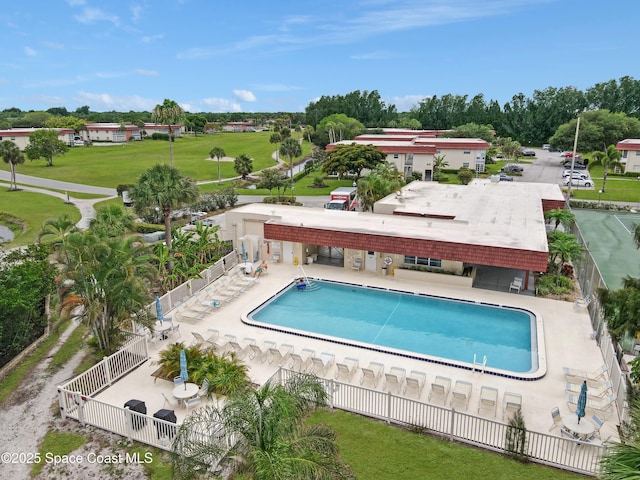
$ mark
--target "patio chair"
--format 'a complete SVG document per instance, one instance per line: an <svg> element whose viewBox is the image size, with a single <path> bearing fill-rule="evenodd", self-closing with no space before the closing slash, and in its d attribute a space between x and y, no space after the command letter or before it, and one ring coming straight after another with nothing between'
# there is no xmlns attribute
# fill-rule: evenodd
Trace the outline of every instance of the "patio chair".
<svg viewBox="0 0 640 480"><path fill-rule="evenodd" d="M297 371L301 371L307 367L311 363L311 359L315 354L315 350L305 348L299 353L295 353L291 352L289 355L290 359L290 363L289 364L290 368Z"/></svg>
<svg viewBox="0 0 640 480"><path fill-rule="evenodd" d="M203 313L199 313L190 311L176 311L175 313L177 321L183 323L196 323L203 319L205 315Z"/></svg>
<svg viewBox="0 0 640 480"><path fill-rule="evenodd" d="M200 333L191 331L192 335L194 338L194 344L198 344L204 347L210 347L216 349L220 347L215 343L215 339L217 339L217 334L211 335L205 339Z"/></svg>
<svg viewBox="0 0 640 480"><path fill-rule="evenodd" d="M459 380L457 380L451 392L452 396L450 403L451 406L459 405L461 407L465 410L467 410L469 401L472 393L472 385L470 382Z"/></svg>
<svg viewBox="0 0 640 480"><path fill-rule="evenodd" d="M510 418L518 411L522 409L522 397L520 394L509 392L505 392L503 398L503 420Z"/></svg>
<svg viewBox="0 0 640 480"><path fill-rule="evenodd" d="M325 376L327 372L335 362L335 358L334 354L322 352L319 357L315 356L311 357L312 369L313 374L321 376Z"/></svg>
<svg viewBox="0 0 640 480"><path fill-rule="evenodd" d="M428 397L428 401L432 401L433 396L437 397L441 399L441 404L444 405L446 404L451 385L451 381L449 377L437 376L431 385L431 390Z"/></svg>
<svg viewBox="0 0 640 480"><path fill-rule="evenodd" d="M164 397L164 402L163 407L167 405L168 405L175 408L176 407L179 405L179 401L176 399L175 398L173 399L168 398L166 394L162 393L163 399Z"/></svg>
<svg viewBox="0 0 640 480"><path fill-rule="evenodd" d="M549 427L549 431L551 431L555 428L558 427L562 429L563 428L563 424L561 415L558 407L554 407L551 412L551 414L553 422L550 428Z"/></svg>
<svg viewBox="0 0 640 480"><path fill-rule="evenodd" d="M277 343L270 341L264 341L261 346L254 343L248 345L248 355L250 360L257 360L264 363L267 358L270 348L275 348Z"/></svg>
<svg viewBox="0 0 640 480"><path fill-rule="evenodd" d="M374 388L376 388L379 380L384 373L384 365L378 362L369 362L368 366L361 368L362 372L362 376L360 382L361 385L366 384L370 385Z"/></svg>
<svg viewBox="0 0 640 480"><path fill-rule="evenodd" d="M200 404L201 402L201 398L197 393L195 396L184 400L183 404L186 410L188 411L188 409L196 406Z"/></svg>
<svg viewBox="0 0 640 480"><path fill-rule="evenodd" d="M352 270L359 271L361 270L362 264L362 259L358 257L353 259Z"/></svg>
<svg viewBox="0 0 640 480"><path fill-rule="evenodd" d="M177 334L179 336L181 336L181 334L179 330L180 326L179 324L173 326L164 332L165 336L168 338L169 338Z"/></svg>
<svg viewBox="0 0 640 480"><path fill-rule="evenodd" d="M230 276L232 283L242 287L246 288L250 287L254 285L258 282L258 277L248 277L243 274L238 270Z"/></svg>
<svg viewBox="0 0 640 480"><path fill-rule="evenodd" d="M179 376L175 376L173 380L174 386L178 386L184 384L184 380Z"/></svg>
<svg viewBox="0 0 640 480"><path fill-rule="evenodd" d="M520 291L523 287L523 279L519 277L515 277L513 281L510 284L509 291L515 290L517 294L521 292Z"/></svg>
<svg viewBox="0 0 640 480"><path fill-rule="evenodd" d="M387 390L390 392L400 393L401 387L404 382L406 375L406 371L404 368L396 367L391 367L389 372L385 373L385 383L382 390Z"/></svg>
<svg viewBox="0 0 640 480"><path fill-rule="evenodd" d="M582 384L585 379L589 386L597 387L609 379L608 370L604 364L592 372L577 369L573 369L566 367L563 368L565 378L567 382L574 384Z"/></svg>
<svg viewBox="0 0 640 480"><path fill-rule="evenodd" d="M208 396L209 392L209 382L208 378L205 377L201 386L198 392L199 397L204 397Z"/></svg>
<svg viewBox="0 0 640 480"><path fill-rule="evenodd" d="M616 394L610 394L608 398L603 399L587 397L586 413L591 415L596 414L603 417L605 420L609 418L614 411L614 404L616 400ZM569 395L567 403L569 408L572 412L575 412L577 408L578 395Z"/></svg>
<svg viewBox="0 0 640 480"><path fill-rule="evenodd" d="M238 285L233 283L229 277L222 277L216 282L219 282L221 287L224 291L237 292L238 294L245 291L247 287Z"/></svg>
<svg viewBox="0 0 640 480"><path fill-rule="evenodd" d="M357 369L359 364L359 360L355 358L349 357L345 357L342 363L336 363L335 380L345 380L351 382L354 374Z"/></svg>
<svg viewBox="0 0 640 480"><path fill-rule="evenodd" d="M272 263L279 263L280 257L280 253L278 252L274 252L271 258Z"/></svg>
<svg viewBox="0 0 640 480"><path fill-rule="evenodd" d="M591 418L591 422L594 424L595 428L594 432L594 436L598 436L596 437L601 438L600 434L600 430L604 424L604 422L601 418L594 414Z"/></svg>
<svg viewBox="0 0 640 480"><path fill-rule="evenodd" d="M281 344L279 348L272 347L268 348L268 353L267 360L269 364L276 362L277 365L280 366L284 364L285 360L290 360L290 355L294 350L294 346L289 344Z"/></svg>
<svg viewBox="0 0 640 480"><path fill-rule="evenodd" d="M410 397L418 399L421 395L424 387L426 383L426 374L423 372L411 370L410 374L406 377L405 382L405 386L403 392L404 395Z"/></svg>
<svg viewBox="0 0 640 480"><path fill-rule="evenodd" d="M496 417L498 396L499 393L497 388L486 386L482 386L480 392L480 400L478 410L478 414L485 413L489 413L493 416Z"/></svg>

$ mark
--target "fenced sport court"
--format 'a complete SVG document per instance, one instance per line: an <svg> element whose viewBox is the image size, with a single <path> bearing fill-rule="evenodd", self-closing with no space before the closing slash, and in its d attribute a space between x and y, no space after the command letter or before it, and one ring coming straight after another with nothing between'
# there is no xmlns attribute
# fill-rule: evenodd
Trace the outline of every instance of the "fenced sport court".
<svg viewBox="0 0 640 480"><path fill-rule="evenodd" d="M633 233L636 224L640 225L640 213L630 213L610 211L600 211L580 209L572 209L583 238L589 249L608 288L612 290L620 288L622 284L622 280L625 276L640 277L640 251L635 245L633 238Z"/></svg>

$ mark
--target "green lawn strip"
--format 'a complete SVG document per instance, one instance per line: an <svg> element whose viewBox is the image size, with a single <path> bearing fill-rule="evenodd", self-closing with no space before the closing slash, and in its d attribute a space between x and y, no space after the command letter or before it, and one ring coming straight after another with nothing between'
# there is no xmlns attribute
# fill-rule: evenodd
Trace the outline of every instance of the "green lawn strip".
<svg viewBox="0 0 640 480"><path fill-rule="evenodd" d="M51 348L55 345L61 334L69 326L69 321L64 321L54 328L54 332L30 355L25 358L0 384L0 404L2 404L8 397L20 384L24 379L33 369L39 363L47 356Z"/></svg>
<svg viewBox="0 0 640 480"><path fill-rule="evenodd" d="M343 458L352 468L357 478L382 480L421 479L457 479L472 478L476 480L516 479L523 480L555 480L585 478L579 475L535 464L522 464L495 453L458 444L423 435L342 411L319 411L311 417L310 422L329 424L337 432L337 442Z"/></svg>
<svg viewBox="0 0 640 480"><path fill-rule="evenodd" d="M12 241L2 244L3 247L8 249L18 246L34 243L43 223L48 219L55 218L65 213L69 215L70 219L74 222L80 221L80 212L73 206L67 204L61 199L44 194L24 191L20 191L10 192L4 189L0 188L0 203L2 211L23 219L25 228L21 233L17 234Z"/></svg>
<svg viewBox="0 0 640 480"><path fill-rule="evenodd" d="M18 173L57 180L114 188L118 185L134 183L141 173L157 163L169 163L169 144L165 141L146 140L116 145L72 148L64 155L54 158L54 167L46 167L44 161L28 161L18 167ZM243 153L253 158L253 169L258 170L277 165L272 156L278 145L268 142L272 132L256 132L254 133L220 133L212 135L188 136L176 139L173 146L174 164L185 175L190 176L199 181L217 180L218 161L208 160L210 151L215 145L223 148L227 157L235 158ZM237 176L233 161L220 161L221 177L228 178ZM309 142L303 142L303 155L310 152ZM0 168L7 170L8 166L3 163Z"/></svg>
<svg viewBox="0 0 640 480"><path fill-rule="evenodd" d="M54 372L66 364L84 345L83 338L87 330L86 325L82 324L77 326L64 343L56 352L52 357L49 364L49 369Z"/></svg>
<svg viewBox="0 0 640 480"><path fill-rule="evenodd" d="M48 431L45 436L39 448L40 461L32 466L30 473L32 477L36 477L40 472L45 464L50 463L55 460L55 456L63 456L68 455L75 450L81 447L87 442L87 438L82 435L72 433L64 432Z"/></svg>
<svg viewBox="0 0 640 480"><path fill-rule="evenodd" d="M140 462L143 462L143 469L148 479L155 480L171 480L173 477L173 468L169 458L169 454L162 450L138 444L127 447L127 453L131 456L136 455Z"/></svg>

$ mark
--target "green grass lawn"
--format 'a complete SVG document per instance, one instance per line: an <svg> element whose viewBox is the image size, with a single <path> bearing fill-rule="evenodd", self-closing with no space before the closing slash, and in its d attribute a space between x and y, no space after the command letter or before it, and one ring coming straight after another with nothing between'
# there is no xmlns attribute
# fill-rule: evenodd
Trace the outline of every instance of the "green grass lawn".
<svg viewBox="0 0 640 480"><path fill-rule="evenodd" d="M594 183L594 189L586 189L579 187L572 186L572 198L579 199L596 200L600 199L603 202L614 201L640 203L640 182L633 177L617 176L608 175L606 180L605 191L601 195L599 192L603 186L603 170L601 166L593 166L589 172Z"/></svg>
<svg viewBox="0 0 640 480"><path fill-rule="evenodd" d="M343 459L350 465L358 479L394 480L437 479L512 480L563 480L576 479L585 477L567 472L535 464L522 464L495 453L462 445L415 433L356 415L336 410L318 412L311 417L310 422L329 424L338 434L337 442Z"/></svg>
<svg viewBox="0 0 640 480"><path fill-rule="evenodd" d="M4 188L0 188L0 203L2 211L20 218L24 221L23 231L15 236L13 241L1 244L5 248L11 248L17 246L30 244L35 242L37 235L40 231L43 223L47 220L52 218L56 218L64 213L68 214L70 219L74 222L80 221L80 212L72 205L65 204L63 200L49 195L25 191L14 191L10 192Z"/></svg>
<svg viewBox="0 0 640 480"><path fill-rule="evenodd" d="M70 148L66 154L53 159L54 167L46 167L44 160L28 161L17 167L17 173L58 180L114 188L120 184L134 183L142 172L158 163L169 163L169 145L167 141L145 141L111 145L103 144L86 147ZM173 145L174 164L182 173L199 181L217 180L217 160L207 160L210 150L215 146L221 146L228 157L234 158L243 153L253 158L253 169L258 170L277 165L271 154L279 147L269 142L272 132L257 132L253 133L219 133L211 135L189 136L177 138ZM233 162L220 162L222 179L237 176L233 166ZM303 156L310 154L310 147L307 141L302 143ZM0 167L8 171L8 164L1 163Z"/></svg>

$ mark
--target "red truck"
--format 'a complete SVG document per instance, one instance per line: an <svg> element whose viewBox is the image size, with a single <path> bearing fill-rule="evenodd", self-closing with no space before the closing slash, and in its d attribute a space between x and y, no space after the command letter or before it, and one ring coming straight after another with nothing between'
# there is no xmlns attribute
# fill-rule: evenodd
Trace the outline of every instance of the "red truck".
<svg viewBox="0 0 640 480"><path fill-rule="evenodd" d="M351 211L356 210L358 204L356 191L356 187L340 187L330 193L330 201L325 206L326 209L337 210L349 210Z"/></svg>

